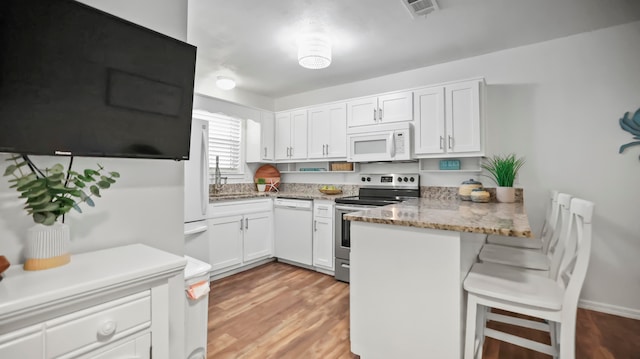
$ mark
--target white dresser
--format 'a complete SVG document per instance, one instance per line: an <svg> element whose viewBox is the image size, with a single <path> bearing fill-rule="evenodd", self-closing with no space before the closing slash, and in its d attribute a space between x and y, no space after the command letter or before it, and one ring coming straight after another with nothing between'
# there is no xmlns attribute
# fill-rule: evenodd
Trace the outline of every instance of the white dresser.
<svg viewBox="0 0 640 359"><path fill-rule="evenodd" d="M141 244L136 244L75 255L68 265L43 271L24 271L20 265L12 266L4 275L4 279L0 283L0 358L111 358L115 357L169 359L169 279L181 275L186 262L184 258Z"/></svg>

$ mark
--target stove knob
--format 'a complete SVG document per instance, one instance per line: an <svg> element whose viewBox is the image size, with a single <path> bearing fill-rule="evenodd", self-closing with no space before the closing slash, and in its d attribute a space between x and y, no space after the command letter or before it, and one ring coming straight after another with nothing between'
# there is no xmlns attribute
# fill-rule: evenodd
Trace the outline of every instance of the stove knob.
<svg viewBox="0 0 640 359"><path fill-rule="evenodd" d="M372 181L371 180L371 177L367 177L366 180L368 182Z"/></svg>
<svg viewBox="0 0 640 359"><path fill-rule="evenodd" d="M407 182L409 181L407 177L404 177L404 181Z"/></svg>
<svg viewBox="0 0 640 359"><path fill-rule="evenodd" d="M402 177L398 177L397 181L398 180L400 182L402 182Z"/></svg>
<svg viewBox="0 0 640 359"><path fill-rule="evenodd" d="M414 177L410 177L410 182L414 182L415 181Z"/></svg>
<svg viewBox="0 0 640 359"><path fill-rule="evenodd" d="M366 179L367 178L363 177L361 179L362 182L366 181Z"/></svg>

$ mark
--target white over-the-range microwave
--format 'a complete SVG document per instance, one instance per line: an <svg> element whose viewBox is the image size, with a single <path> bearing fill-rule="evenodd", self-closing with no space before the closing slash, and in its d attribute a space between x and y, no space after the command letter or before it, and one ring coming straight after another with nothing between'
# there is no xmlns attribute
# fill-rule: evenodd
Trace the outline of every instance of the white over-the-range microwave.
<svg viewBox="0 0 640 359"><path fill-rule="evenodd" d="M403 123L397 123L368 126L349 130L347 136L349 152L348 153L348 162L392 161L411 160L411 146L412 124L404 122Z"/></svg>

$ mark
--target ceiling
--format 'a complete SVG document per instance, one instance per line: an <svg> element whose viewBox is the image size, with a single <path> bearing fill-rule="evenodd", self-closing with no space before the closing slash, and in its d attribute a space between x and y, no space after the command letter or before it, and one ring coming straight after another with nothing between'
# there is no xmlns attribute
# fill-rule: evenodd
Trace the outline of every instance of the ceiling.
<svg viewBox="0 0 640 359"><path fill-rule="evenodd" d="M218 75L230 76L236 80L238 89L271 98L275 98L469 57L630 22L640 20L640 0L438 0L439 10L425 17L413 18L401 0L189 0L188 41L198 47L196 71L196 91L206 94L210 92ZM327 68L316 71L303 68L297 64L296 36L311 30L321 30L329 36L333 44L333 63Z"/></svg>

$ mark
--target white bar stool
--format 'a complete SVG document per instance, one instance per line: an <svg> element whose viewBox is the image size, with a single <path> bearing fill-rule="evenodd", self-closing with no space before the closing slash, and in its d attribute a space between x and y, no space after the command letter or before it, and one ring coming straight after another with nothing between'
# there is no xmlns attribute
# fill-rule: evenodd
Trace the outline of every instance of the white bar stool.
<svg viewBox="0 0 640 359"><path fill-rule="evenodd" d="M526 272L521 269L490 263L475 263L464 281L464 288L467 292L467 310L464 359L481 358L485 337L490 337L551 355L555 358L575 359L575 337L577 304L588 266L591 248L593 203L581 199L573 198L570 203L568 229L563 235L567 243L559 271L551 278ZM548 345L486 327L487 320L493 320L498 315L490 312L491 307L543 319L548 322L543 323L519 318L497 319L521 326L549 332L552 345Z"/></svg>
<svg viewBox="0 0 640 359"><path fill-rule="evenodd" d="M509 247L498 245L485 244L478 255L479 261L519 267L535 270L544 271L550 271L555 253L561 254L564 247L564 238L561 234L563 225L566 227L569 217L568 210L572 196L562 193L556 195L556 199L553 206L552 212L553 214L548 227L542 240L544 246L539 250Z"/></svg>
<svg viewBox="0 0 640 359"><path fill-rule="evenodd" d="M542 229L540 238L533 239L495 235L489 235L487 238L487 244L503 246L538 250L546 253L547 249L546 245L552 234L551 232L555 229L558 212L557 197L559 192L554 190L550 192L550 196L546 208L545 220Z"/></svg>

